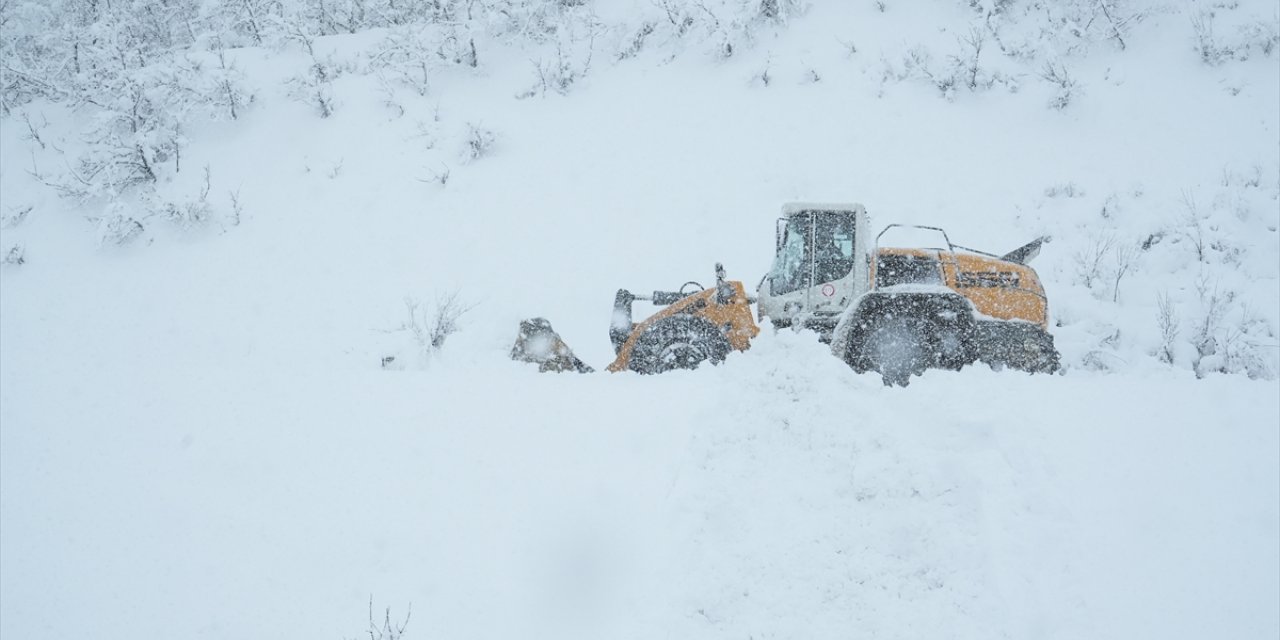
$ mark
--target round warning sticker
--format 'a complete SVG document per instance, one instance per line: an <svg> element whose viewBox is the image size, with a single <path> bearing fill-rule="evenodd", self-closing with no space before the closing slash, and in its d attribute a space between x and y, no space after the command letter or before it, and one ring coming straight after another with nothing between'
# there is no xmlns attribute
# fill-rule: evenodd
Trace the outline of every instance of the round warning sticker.
<svg viewBox="0 0 1280 640"><path fill-rule="evenodd" d="M827 297L832 297L835 293L836 289L833 284L827 283L829 284L824 284L821 290L822 294Z"/></svg>

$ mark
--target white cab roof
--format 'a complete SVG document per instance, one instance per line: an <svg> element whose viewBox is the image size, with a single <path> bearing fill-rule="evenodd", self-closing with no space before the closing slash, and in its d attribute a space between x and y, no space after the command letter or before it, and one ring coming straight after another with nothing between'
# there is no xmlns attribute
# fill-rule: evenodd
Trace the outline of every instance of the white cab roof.
<svg viewBox="0 0 1280 640"><path fill-rule="evenodd" d="M805 202L793 202L791 203L785 203L782 207L783 215L787 217L806 211L826 211L860 213L866 213L863 205L856 203L827 203Z"/></svg>

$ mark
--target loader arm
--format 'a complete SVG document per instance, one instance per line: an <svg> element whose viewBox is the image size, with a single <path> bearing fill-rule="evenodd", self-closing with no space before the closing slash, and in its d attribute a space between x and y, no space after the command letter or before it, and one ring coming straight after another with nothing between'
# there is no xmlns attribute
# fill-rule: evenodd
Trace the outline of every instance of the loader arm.
<svg viewBox="0 0 1280 640"><path fill-rule="evenodd" d="M669 348L677 340L687 340L691 332L710 342L725 341L729 349L741 351L748 348L751 340L759 333L744 286L740 281L720 281L715 286L683 297L638 324L630 325L630 318L620 318L616 307L610 337L621 341L616 358L607 368L611 372L633 370L648 373L649 363L640 363L636 356L641 355L645 358L662 357L661 349ZM629 317L630 300L643 299L635 296L622 296L625 291L620 291L616 302L625 302ZM622 339L622 329L629 326L629 333ZM659 353L651 353L655 348Z"/></svg>

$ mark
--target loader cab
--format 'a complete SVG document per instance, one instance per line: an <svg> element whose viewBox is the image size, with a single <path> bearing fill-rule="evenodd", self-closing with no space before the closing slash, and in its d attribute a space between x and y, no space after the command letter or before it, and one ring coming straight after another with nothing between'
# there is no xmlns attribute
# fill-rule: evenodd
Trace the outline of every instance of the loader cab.
<svg viewBox="0 0 1280 640"><path fill-rule="evenodd" d="M783 206L783 217L778 220L774 263L758 290L760 315L771 319L775 326L787 326L798 323L828 334L849 302L868 290L866 237L867 217L864 207L857 204L831 204L794 203Z"/></svg>

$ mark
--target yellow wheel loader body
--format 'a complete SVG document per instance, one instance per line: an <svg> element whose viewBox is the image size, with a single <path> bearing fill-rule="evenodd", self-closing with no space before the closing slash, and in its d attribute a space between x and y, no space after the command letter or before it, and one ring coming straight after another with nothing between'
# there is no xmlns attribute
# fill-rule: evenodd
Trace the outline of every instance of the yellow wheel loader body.
<svg viewBox="0 0 1280 640"><path fill-rule="evenodd" d="M979 314L997 320L1018 320L1033 323L1043 329L1048 330L1048 306L1043 287L1034 269L1026 265L976 254L928 249L881 248L878 253L879 257L903 256L932 261L939 265L943 284L970 300ZM875 270L882 260L874 260L872 264L872 279L876 277Z"/></svg>
<svg viewBox="0 0 1280 640"><path fill-rule="evenodd" d="M759 283L758 313L777 326L801 326L816 329L823 340L831 342L832 351L857 371L880 370L887 383L903 384L927 368L957 369L981 360L995 368L1007 366L1034 373L1059 371L1059 356L1049 330L1047 298L1037 273L1027 264L1050 238L1044 236L1002 256L952 244L942 228L899 224L888 225L871 243L866 210L859 204L785 204L784 218L779 220L774 268ZM689 281L677 291L658 291L641 296L624 289L617 290L609 335L617 356L606 370L650 374L720 363L731 351L745 351L759 332L751 306L758 301L748 296L742 282L725 280L723 265L716 264L716 285L708 289ZM543 319L526 320L511 357L539 364L542 371L588 371ZM880 237L897 227L941 233L946 248L881 248ZM637 324L632 321L632 304L641 299L662 308Z"/></svg>

